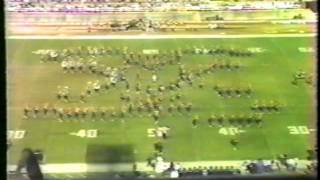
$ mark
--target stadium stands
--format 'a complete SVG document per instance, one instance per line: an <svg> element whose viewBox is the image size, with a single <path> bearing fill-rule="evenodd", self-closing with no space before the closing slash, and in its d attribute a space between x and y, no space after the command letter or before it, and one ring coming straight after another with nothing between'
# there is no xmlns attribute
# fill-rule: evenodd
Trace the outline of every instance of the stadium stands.
<svg viewBox="0 0 320 180"><path fill-rule="evenodd" d="M178 1L139 1L99 0L52 0L48 1L40 0L35 1L33 0L9 0L6 7L7 11L14 12L100 12L140 12L177 11L203 11L240 10L261 10L284 9L295 9L302 8L302 4L298 2L294 1L260 1L238 2L214 1L201 0L196 3L187 0L182 2Z"/></svg>

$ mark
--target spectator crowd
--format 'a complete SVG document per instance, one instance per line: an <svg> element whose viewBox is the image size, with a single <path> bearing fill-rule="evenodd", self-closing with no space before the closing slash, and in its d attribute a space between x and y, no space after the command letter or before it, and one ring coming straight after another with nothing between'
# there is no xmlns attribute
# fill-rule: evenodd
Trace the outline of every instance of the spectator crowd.
<svg viewBox="0 0 320 180"><path fill-rule="evenodd" d="M224 10L248 10L271 9L286 9L301 8L302 4L298 2L288 1L261 1L239 2L214 1L202 0L185 0L181 1L175 0L157 0L153 1L147 0L9 0L6 4L7 11L16 12L146 12L153 11L157 12L166 11L201 11Z"/></svg>

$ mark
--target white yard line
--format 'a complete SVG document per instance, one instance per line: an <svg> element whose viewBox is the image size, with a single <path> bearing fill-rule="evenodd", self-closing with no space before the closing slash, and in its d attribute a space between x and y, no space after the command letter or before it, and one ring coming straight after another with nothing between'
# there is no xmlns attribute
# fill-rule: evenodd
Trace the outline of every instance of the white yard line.
<svg viewBox="0 0 320 180"><path fill-rule="evenodd" d="M95 39L99 40L104 39L180 39L180 38L184 39L188 39L215 38L268 38L289 37L316 37L317 33L309 33L307 34L255 34L233 35L181 35L144 35L146 34L138 35L17 35L7 36L6 39L63 39L61 40L70 39Z"/></svg>
<svg viewBox="0 0 320 180"><path fill-rule="evenodd" d="M104 172L131 171L132 169L133 163L127 163L105 164L95 164L75 163L67 163L63 164L45 164L41 165L42 172L45 173L86 173L90 172L91 173ZM181 167L187 168L192 167L211 167L209 166L218 167L226 167L231 166L237 169L243 170L243 164L251 160L243 160L239 161L202 161L180 162L174 162L179 163ZM144 171L146 172L154 170L151 167L147 166L147 162L137 162L137 167L139 171ZM307 160L299 160L299 164L301 169L307 168L305 166L311 162ZM16 165L7 165L7 171L13 171L16 169ZM169 167L169 162L167 164Z"/></svg>

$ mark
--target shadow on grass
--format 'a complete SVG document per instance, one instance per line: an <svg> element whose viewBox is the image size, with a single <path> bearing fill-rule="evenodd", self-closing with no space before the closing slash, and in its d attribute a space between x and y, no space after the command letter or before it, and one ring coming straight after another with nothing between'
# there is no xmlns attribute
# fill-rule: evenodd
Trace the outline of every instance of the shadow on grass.
<svg viewBox="0 0 320 180"><path fill-rule="evenodd" d="M104 163L108 164L117 163L133 163L135 160L133 150L133 146L129 144L119 145L109 145L93 144L87 146L86 161L86 163L91 164L99 164Z"/></svg>
<svg viewBox="0 0 320 180"><path fill-rule="evenodd" d="M96 144L92 144L87 146L86 161L87 164L98 164L102 165L105 164L102 169L98 169L101 173L86 173L86 179L104 179L108 178L109 179L125 177L133 177L132 168L135 161L133 150L133 146L129 144L119 145L106 145ZM87 168L90 172L90 168L95 168L93 165Z"/></svg>

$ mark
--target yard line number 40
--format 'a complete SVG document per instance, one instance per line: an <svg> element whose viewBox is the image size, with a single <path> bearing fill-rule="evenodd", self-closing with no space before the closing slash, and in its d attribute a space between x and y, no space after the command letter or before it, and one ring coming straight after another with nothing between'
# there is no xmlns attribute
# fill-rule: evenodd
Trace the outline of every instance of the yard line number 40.
<svg viewBox="0 0 320 180"><path fill-rule="evenodd" d="M235 135L241 133L245 132L244 131L239 129L235 127L231 127L229 128L220 128L218 132L219 134L226 135Z"/></svg>
<svg viewBox="0 0 320 180"><path fill-rule="evenodd" d="M83 129L81 129L77 132L71 132L70 135L74 135L82 138L96 138L98 135L98 130L96 129L91 129L87 130Z"/></svg>

